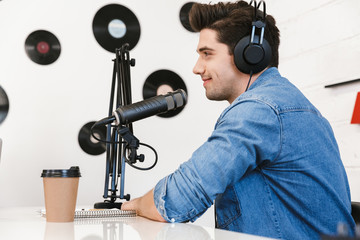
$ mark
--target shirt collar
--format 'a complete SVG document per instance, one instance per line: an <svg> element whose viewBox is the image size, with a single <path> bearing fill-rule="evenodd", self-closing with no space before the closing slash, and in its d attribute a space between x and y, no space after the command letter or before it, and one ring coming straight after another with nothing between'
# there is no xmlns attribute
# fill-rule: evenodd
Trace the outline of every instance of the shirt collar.
<svg viewBox="0 0 360 240"><path fill-rule="evenodd" d="M275 67L271 67L266 70L251 84L248 90L248 91L257 87L261 85L265 82L268 81L266 80L275 76L275 75L279 75L278 69Z"/></svg>

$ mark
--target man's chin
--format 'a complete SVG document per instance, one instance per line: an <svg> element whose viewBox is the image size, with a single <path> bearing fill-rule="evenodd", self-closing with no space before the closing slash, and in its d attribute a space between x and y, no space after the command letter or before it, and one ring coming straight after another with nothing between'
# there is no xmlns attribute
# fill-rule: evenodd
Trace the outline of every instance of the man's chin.
<svg viewBox="0 0 360 240"><path fill-rule="evenodd" d="M209 94L206 92L206 95L207 99L214 101L221 101L226 100L218 96L216 96Z"/></svg>

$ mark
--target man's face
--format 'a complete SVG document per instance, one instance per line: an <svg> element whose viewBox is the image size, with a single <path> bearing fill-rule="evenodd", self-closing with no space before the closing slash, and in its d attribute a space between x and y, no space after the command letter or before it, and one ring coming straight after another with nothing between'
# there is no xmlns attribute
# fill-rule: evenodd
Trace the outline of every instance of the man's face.
<svg viewBox="0 0 360 240"><path fill-rule="evenodd" d="M234 64L233 55L230 55L227 45L224 44L217 41L217 32L210 29L202 29L200 33L199 41L197 49L199 56L198 60L193 69L193 73L200 75L203 81L203 85L206 91L206 97L211 100L226 100L231 104L241 93L241 82L239 76L240 72Z"/></svg>

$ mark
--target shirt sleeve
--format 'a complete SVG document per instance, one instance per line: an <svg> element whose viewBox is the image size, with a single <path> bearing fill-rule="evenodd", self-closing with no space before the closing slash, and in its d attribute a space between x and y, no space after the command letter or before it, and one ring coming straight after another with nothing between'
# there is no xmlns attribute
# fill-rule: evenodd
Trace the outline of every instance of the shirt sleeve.
<svg viewBox="0 0 360 240"><path fill-rule="evenodd" d="M274 161L280 152L281 133L280 120L276 111L267 104L257 100L237 102L230 106L223 112L218 121L212 134L206 142L195 151L190 159L184 163L173 173L160 180L155 187L154 194L154 201L158 211L167 222L177 222L194 221L206 211L212 204L217 195L225 192L226 188L241 180L248 172L252 171L260 165L264 164L268 164Z"/></svg>

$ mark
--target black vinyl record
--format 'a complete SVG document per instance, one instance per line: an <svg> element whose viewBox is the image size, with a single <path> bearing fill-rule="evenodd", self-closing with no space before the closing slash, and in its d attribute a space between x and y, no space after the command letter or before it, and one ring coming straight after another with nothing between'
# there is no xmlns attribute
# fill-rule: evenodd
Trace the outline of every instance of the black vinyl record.
<svg viewBox="0 0 360 240"><path fill-rule="evenodd" d="M129 50L133 49L139 41L140 35L140 25L138 20L134 13L131 10L124 6L116 4L111 4L103 7L95 14L93 21L93 32L96 39L99 44L106 50L114 53L116 48L120 48L123 44L128 43L129 45Z"/></svg>
<svg viewBox="0 0 360 240"><path fill-rule="evenodd" d="M147 78L144 84L143 89L143 98L146 99L159 95L165 94L169 92L175 91L178 89L183 89L188 95L186 86L184 82L180 76L174 72L169 70L159 70L150 74ZM166 113L160 114L157 116L167 118L172 117L180 113L183 108L180 108Z"/></svg>
<svg viewBox="0 0 360 240"><path fill-rule="evenodd" d="M180 21L183 27L187 30L191 32L196 32L191 28L189 20L189 10L190 12L192 5L195 3L193 2L189 2L185 4L184 4L180 10L180 11L179 15Z"/></svg>
<svg viewBox="0 0 360 240"><path fill-rule="evenodd" d="M91 134L91 128L94 124L96 122L89 122L82 127L78 135L78 141L80 146L83 151L91 155L99 155L105 152L106 150L106 144L95 139ZM106 139L106 127L104 126L98 126L100 127L95 127L93 130L95 136L99 139L105 141Z"/></svg>
<svg viewBox="0 0 360 240"><path fill-rule="evenodd" d="M61 49L60 43L56 36L50 32L43 30L38 30L31 33L27 38L25 42L25 50L29 58L36 63L43 65L47 65L52 63L56 61L60 55Z"/></svg>
<svg viewBox="0 0 360 240"><path fill-rule="evenodd" d="M4 121L7 116L9 109L9 101L6 93L4 89L0 86L0 124Z"/></svg>

